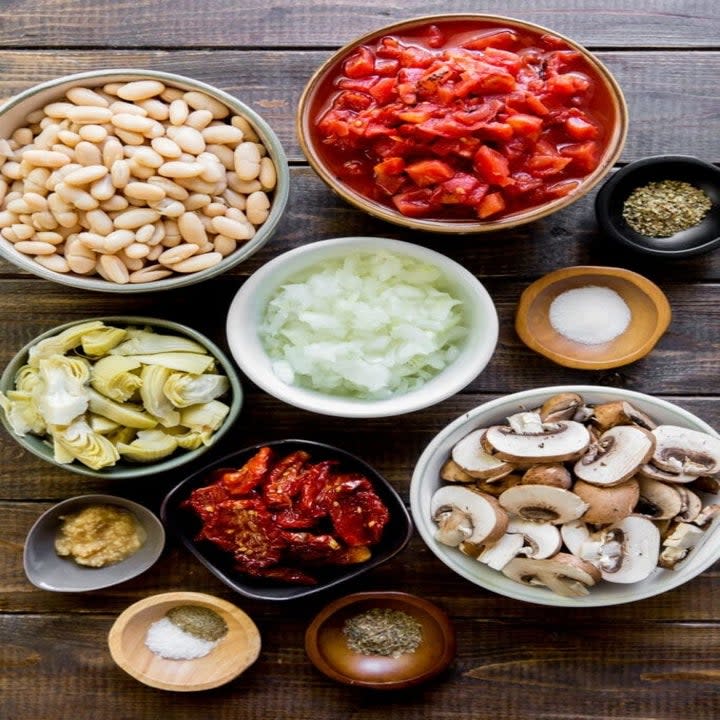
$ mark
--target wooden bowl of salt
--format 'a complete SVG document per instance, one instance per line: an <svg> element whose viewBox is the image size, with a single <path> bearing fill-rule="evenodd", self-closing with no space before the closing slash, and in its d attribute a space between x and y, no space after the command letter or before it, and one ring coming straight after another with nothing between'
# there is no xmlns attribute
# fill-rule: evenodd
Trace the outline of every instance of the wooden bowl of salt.
<svg viewBox="0 0 720 720"><path fill-rule="evenodd" d="M575 266L554 271L537 280L522 293L516 313L515 328L522 341L530 348L560 365L578 369L601 370L627 365L645 356L653 349L668 327L671 319L671 309L667 298L661 289L642 275L622 268L594 266Z"/></svg>
<svg viewBox="0 0 720 720"><path fill-rule="evenodd" d="M206 690L220 686L234 679L254 663L260 652L261 642L258 628L247 614L229 602L207 594L194 592L171 592L152 596L135 603L122 612L110 630L108 640L111 656L120 668L142 683L158 689L182 692Z"/></svg>

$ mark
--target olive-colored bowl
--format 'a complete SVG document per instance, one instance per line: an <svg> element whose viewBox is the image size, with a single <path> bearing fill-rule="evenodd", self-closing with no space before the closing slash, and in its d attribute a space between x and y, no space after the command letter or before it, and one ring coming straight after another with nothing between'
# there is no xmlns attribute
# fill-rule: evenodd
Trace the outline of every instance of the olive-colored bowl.
<svg viewBox="0 0 720 720"><path fill-rule="evenodd" d="M554 31L527 21L491 14L461 13L422 16L387 25L353 40L331 55L315 72L306 85L300 99L296 119L296 131L302 149L310 164L324 182L346 202L375 217L411 229L439 233L480 233L507 229L538 220L568 206L586 195L611 169L620 156L625 142L628 125L628 112L622 91L612 74L593 54L576 42ZM550 35L567 48L579 52L590 70L598 80L597 96L603 98L607 135L605 147L596 168L582 179L578 186L565 196L497 218L452 220L405 216L388 204L369 197L338 178L336 171L328 161L323 143L315 130L316 120L330 105L337 90L334 82L344 63L353 52L362 45L370 45L385 36L411 36L410 43L422 46L426 41L420 36L433 25L441 29L449 24L456 28L462 22L464 32L504 28L530 34L539 41L544 35Z"/></svg>
<svg viewBox="0 0 720 720"><path fill-rule="evenodd" d="M446 613L428 600L408 593L392 591L355 593L338 599L326 606L314 619L306 630L305 646L308 656L315 667L328 677L343 684L364 688L383 690L395 690L414 686L429 680L445 670L454 658L456 645L454 628ZM420 643L414 651L394 655L364 654L350 648L343 629L349 619L373 609L401 612L411 616L420 626Z"/></svg>
<svg viewBox="0 0 720 720"><path fill-rule="evenodd" d="M622 268L594 266L575 266L551 272L533 283L522 293L516 312L515 327L518 334L527 346L558 364L576 369L599 370L622 366L643 358L653 349L668 327L671 319L671 308L667 298L660 288L642 275ZM552 326L549 316L550 305L559 295L570 290L589 286L608 288L616 292L630 309L631 319L624 332L610 341L597 344L586 344L575 341L563 335Z"/></svg>

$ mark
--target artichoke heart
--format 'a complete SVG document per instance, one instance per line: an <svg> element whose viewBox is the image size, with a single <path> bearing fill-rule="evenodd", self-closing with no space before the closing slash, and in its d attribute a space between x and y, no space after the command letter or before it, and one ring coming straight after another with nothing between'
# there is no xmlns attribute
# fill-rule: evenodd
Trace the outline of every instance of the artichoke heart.
<svg viewBox="0 0 720 720"><path fill-rule="evenodd" d="M229 406L222 402L217 400L213 400L206 403L190 406L181 410L181 420L180 424L194 430L201 432L212 432L218 429L230 410Z"/></svg>
<svg viewBox="0 0 720 720"><path fill-rule="evenodd" d="M95 470L114 465L120 457L116 448L107 438L94 432L83 418L64 428L51 428L51 434L56 444L56 458L61 457L63 451L87 466Z"/></svg>
<svg viewBox="0 0 720 720"><path fill-rule="evenodd" d="M140 367L140 362L134 358L114 356L106 356L96 361L92 368L90 384L96 391L117 402L126 402L142 384L140 376L132 371Z"/></svg>
<svg viewBox="0 0 720 720"><path fill-rule="evenodd" d="M46 338L30 348L28 364L34 367L38 367L40 360L48 358L54 355L63 355L81 344L83 335L93 330L104 327L103 321L89 321L74 326L67 329L55 336Z"/></svg>
<svg viewBox="0 0 720 720"><path fill-rule="evenodd" d="M203 445L208 446L212 443L212 433L209 431L190 430L185 432L176 432L179 428L175 428L170 430L179 447L186 450L194 450Z"/></svg>
<svg viewBox="0 0 720 720"><path fill-rule="evenodd" d="M0 391L0 407L5 413L7 421L15 434L21 436L31 433L38 435L44 435L46 431L46 424L40 413L32 393L15 390L5 394Z"/></svg>
<svg viewBox="0 0 720 720"><path fill-rule="evenodd" d="M229 379L225 375L212 374L194 375L178 372L170 374L163 387L164 394L175 407L187 407L191 405L203 403L213 400L227 392L230 386Z"/></svg>
<svg viewBox="0 0 720 720"><path fill-rule="evenodd" d="M176 410L163 392L163 388L170 374L170 370L160 365L144 365L141 373L142 383L140 391L141 399L146 410L158 419L163 426L170 427L178 425L180 421L180 412Z"/></svg>
<svg viewBox="0 0 720 720"><path fill-rule="evenodd" d="M122 458L138 462L151 462L166 457L174 452L178 446L177 439L161 430L142 430L137 433L137 438L128 444L118 443L117 448Z"/></svg>
<svg viewBox="0 0 720 720"><path fill-rule="evenodd" d="M81 337L81 342L83 353L88 356L95 357L99 357L105 355L109 352L127 337L127 330L111 326L106 326L86 333Z"/></svg>
<svg viewBox="0 0 720 720"><path fill-rule="evenodd" d="M23 365L17 372L15 376L15 389L24 392L33 392L37 387L41 386L42 382L37 368L30 367L29 365Z"/></svg>
<svg viewBox="0 0 720 720"><path fill-rule="evenodd" d="M120 428L119 424L105 417L91 413L88 413L88 422L92 430L98 434L107 435L118 430Z"/></svg>
<svg viewBox="0 0 720 720"><path fill-rule="evenodd" d="M169 352L165 353L134 355L133 357L146 365L158 365L170 370L174 370L196 374L201 374L209 370L214 364L214 360L212 356L186 352Z"/></svg>
<svg viewBox="0 0 720 720"><path fill-rule="evenodd" d="M141 410L136 406L118 403L102 395L92 388L89 388L89 408L91 412L105 417L129 428L150 429L157 425L157 420Z"/></svg>
<svg viewBox="0 0 720 720"><path fill-rule="evenodd" d="M200 344L185 337L170 335L159 334L147 329L129 328L126 340L109 351L113 355L139 355L176 352L185 353L207 354L207 350Z"/></svg>
<svg viewBox="0 0 720 720"><path fill-rule="evenodd" d="M89 372L85 363L86 374L80 370L84 361L77 359L70 359L60 355L55 355L48 358L39 359L39 372L42 383L36 387L34 393L40 414L48 425L68 425L85 412L88 406L88 394L89 390L77 374L89 377ZM80 360L79 364L73 360Z"/></svg>

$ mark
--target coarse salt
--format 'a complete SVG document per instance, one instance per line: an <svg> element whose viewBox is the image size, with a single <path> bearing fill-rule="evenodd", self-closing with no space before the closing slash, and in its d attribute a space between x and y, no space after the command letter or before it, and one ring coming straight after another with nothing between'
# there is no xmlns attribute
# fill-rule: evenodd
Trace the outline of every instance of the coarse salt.
<svg viewBox="0 0 720 720"><path fill-rule="evenodd" d="M183 630L166 617L151 624L146 635L145 644L152 652L166 659L181 660L197 659L205 656L216 646L218 641L211 641L205 640Z"/></svg>
<svg viewBox="0 0 720 720"><path fill-rule="evenodd" d="M619 294L610 288L590 285L565 291L556 297L550 305L549 318L551 326L559 333L568 339L581 344L594 345L606 343L621 335L629 326L632 315L631 310Z"/></svg>

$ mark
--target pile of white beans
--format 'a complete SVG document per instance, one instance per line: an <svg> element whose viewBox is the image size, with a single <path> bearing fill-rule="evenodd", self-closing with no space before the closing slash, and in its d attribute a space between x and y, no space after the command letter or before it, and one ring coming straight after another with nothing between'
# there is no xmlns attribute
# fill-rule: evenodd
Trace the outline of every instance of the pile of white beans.
<svg viewBox="0 0 720 720"><path fill-rule="evenodd" d="M215 266L253 236L268 217L277 177L276 167L250 123L216 99L200 91L186 91L149 79L123 83L114 81L99 88L75 87L68 90L63 98L27 115L25 126L16 130L9 139L0 138L0 234L19 251L50 271L100 277L117 284L154 282L177 274L193 273Z"/></svg>

